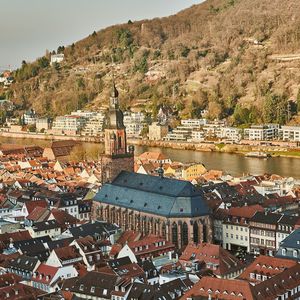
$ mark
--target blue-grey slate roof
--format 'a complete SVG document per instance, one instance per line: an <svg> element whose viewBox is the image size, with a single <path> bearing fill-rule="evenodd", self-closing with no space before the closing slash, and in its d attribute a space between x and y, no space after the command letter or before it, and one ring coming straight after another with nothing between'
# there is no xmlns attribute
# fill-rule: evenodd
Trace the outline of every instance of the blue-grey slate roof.
<svg viewBox="0 0 300 300"><path fill-rule="evenodd" d="M300 228L299 228L295 230L283 240L280 244L280 248L288 248L299 249L300 251Z"/></svg>
<svg viewBox="0 0 300 300"><path fill-rule="evenodd" d="M126 208L167 217L193 217L207 215L211 213L205 201L202 190L193 186L190 182L186 181L147 175L124 171L122 171L112 183L106 183L96 195L94 198L95 201Z"/></svg>

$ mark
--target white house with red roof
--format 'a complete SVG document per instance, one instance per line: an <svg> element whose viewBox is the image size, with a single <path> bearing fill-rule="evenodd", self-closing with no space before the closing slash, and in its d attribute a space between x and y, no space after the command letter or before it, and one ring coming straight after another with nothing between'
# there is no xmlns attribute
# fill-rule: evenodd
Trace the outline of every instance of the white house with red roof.
<svg viewBox="0 0 300 300"><path fill-rule="evenodd" d="M174 251L175 247L171 242L167 241L163 238L153 235L148 235L141 239L141 240L129 242L124 245L118 253L117 258L121 258L124 257L129 256L132 262L137 262L138 259L143 261L148 259L152 259L165 256L170 257Z"/></svg>
<svg viewBox="0 0 300 300"><path fill-rule="evenodd" d="M55 267L45 264L41 264L36 270L33 274L33 276L31 280L31 283L33 287L44 291L49 293L53 293L59 289L58 285L58 281L62 279L66 279L79 276L78 275L78 273L76 269L71 265L63 267Z"/></svg>

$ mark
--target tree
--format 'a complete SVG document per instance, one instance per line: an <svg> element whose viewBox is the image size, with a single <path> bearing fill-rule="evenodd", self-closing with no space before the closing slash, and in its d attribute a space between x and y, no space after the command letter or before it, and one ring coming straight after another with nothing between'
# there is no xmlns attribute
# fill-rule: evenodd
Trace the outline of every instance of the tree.
<svg viewBox="0 0 300 300"><path fill-rule="evenodd" d="M190 52L190 49L186 46L182 46L181 52L181 56L186 58Z"/></svg>
<svg viewBox="0 0 300 300"><path fill-rule="evenodd" d="M117 36L118 42L121 48L126 48L130 46L133 42L133 36L131 31L127 29L120 29L118 30L117 31Z"/></svg>
<svg viewBox="0 0 300 300"><path fill-rule="evenodd" d="M34 124L32 124L28 126L29 133L30 132L36 132L36 125Z"/></svg>
<svg viewBox="0 0 300 300"><path fill-rule="evenodd" d="M64 53L65 47L63 46L59 46L57 50L57 54L59 54Z"/></svg>
<svg viewBox="0 0 300 300"><path fill-rule="evenodd" d="M44 56L40 58L37 60L38 65L40 68L44 68L48 67L50 63L49 60L50 59L48 59Z"/></svg>
<svg viewBox="0 0 300 300"><path fill-rule="evenodd" d="M297 95L297 100L296 98L297 106L297 111L299 114L300 110L300 90L299 88Z"/></svg>
<svg viewBox="0 0 300 300"><path fill-rule="evenodd" d="M268 94L265 98L265 99L263 107L263 116L264 122L269 123L275 122L280 124L284 124L286 121L286 114L287 100L287 96L285 95L280 95L268 93Z"/></svg>

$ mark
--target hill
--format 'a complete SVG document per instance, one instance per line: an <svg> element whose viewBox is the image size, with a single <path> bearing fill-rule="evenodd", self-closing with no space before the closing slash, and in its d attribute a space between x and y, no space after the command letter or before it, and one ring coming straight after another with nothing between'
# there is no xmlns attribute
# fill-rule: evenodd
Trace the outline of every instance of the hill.
<svg viewBox="0 0 300 300"><path fill-rule="evenodd" d="M3 90L22 110L32 107L42 114L54 115L67 113L75 109L85 107L96 109L107 102L112 73L114 73L124 106L149 111L155 115L159 106L163 104L170 107L182 116L198 117L202 109L208 109L209 118L225 117L237 124L257 122L287 122L287 107L296 114L300 77L299 69L300 63L300 2L296 0L208 0L203 3L192 7L170 17L148 20L113 26L92 34L86 38L67 47L61 46L56 51L65 53L65 60L60 64L49 65L50 52L32 64L24 62L21 68L15 72L16 81L7 91ZM289 100L293 101L288 105Z"/></svg>

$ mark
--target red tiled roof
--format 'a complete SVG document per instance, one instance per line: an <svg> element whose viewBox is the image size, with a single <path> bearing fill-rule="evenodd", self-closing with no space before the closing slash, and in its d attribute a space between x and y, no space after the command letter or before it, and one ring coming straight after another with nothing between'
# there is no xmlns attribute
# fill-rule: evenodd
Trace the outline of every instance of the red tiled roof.
<svg viewBox="0 0 300 300"><path fill-rule="evenodd" d="M284 271L288 268L290 268L293 266L297 265L297 262L293 260L288 259L278 258L267 256L261 255L255 259L245 270L238 278L253 282L260 282L255 278L250 278L250 274L252 273L257 274L264 275L268 277L276 275L283 272Z"/></svg>
<svg viewBox="0 0 300 300"><path fill-rule="evenodd" d="M208 299L209 295L210 295L212 299L233 300L254 300L253 292L252 292L250 283L241 280L237 280L223 279L211 277L202 277L200 281L193 286L180 300L190 299L193 297L207 297L203 299Z"/></svg>
<svg viewBox="0 0 300 300"><path fill-rule="evenodd" d="M137 241L140 238L141 234L141 233L133 231L134 230L127 230L129 231L124 231L121 235L117 241L117 243L123 245L127 242Z"/></svg>
<svg viewBox="0 0 300 300"><path fill-rule="evenodd" d="M145 152L141 154L138 158L138 159L143 160L164 160L168 158L163 154L158 152Z"/></svg>
<svg viewBox="0 0 300 300"><path fill-rule="evenodd" d="M230 208L228 211L228 215L244 218L250 219L257 211L263 212L264 210L264 208L260 205L250 205L252 206L234 207Z"/></svg>
<svg viewBox="0 0 300 300"><path fill-rule="evenodd" d="M38 206L33 209L33 210L27 217L28 220L37 221L42 221L46 220L50 213L50 212L47 207L42 207Z"/></svg>
<svg viewBox="0 0 300 300"><path fill-rule="evenodd" d="M186 263L196 261L200 263L204 262L207 268L210 263L217 267L213 269L214 273L221 276L226 274L237 269L242 269L242 264L235 256L231 255L228 251L224 249L219 245L212 244L208 243L202 243L197 245L193 244L188 244L183 253L179 259L179 261Z"/></svg>
<svg viewBox="0 0 300 300"><path fill-rule="evenodd" d="M81 256L75 246L65 246L67 247L58 248L54 249L55 252L58 258L63 261L78 258L82 257Z"/></svg>
<svg viewBox="0 0 300 300"><path fill-rule="evenodd" d="M38 207L47 208L48 206L48 204L46 200L38 200L34 201L30 200L32 201L25 201L25 205L29 214L37 207L40 206Z"/></svg>
<svg viewBox="0 0 300 300"><path fill-rule="evenodd" d="M71 225L76 224L80 221L79 220L65 211L57 209L52 209L51 212L52 215L57 222L62 226L66 226L66 224L70 224Z"/></svg>
<svg viewBox="0 0 300 300"><path fill-rule="evenodd" d="M59 268L57 267L50 266L45 264L41 264L37 269L32 280L36 282L44 283L45 284L49 284L52 280L56 273L58 272Z"/></svg>

